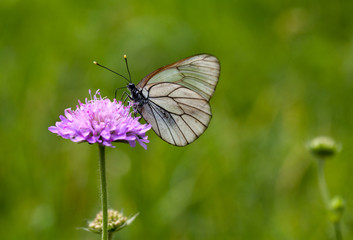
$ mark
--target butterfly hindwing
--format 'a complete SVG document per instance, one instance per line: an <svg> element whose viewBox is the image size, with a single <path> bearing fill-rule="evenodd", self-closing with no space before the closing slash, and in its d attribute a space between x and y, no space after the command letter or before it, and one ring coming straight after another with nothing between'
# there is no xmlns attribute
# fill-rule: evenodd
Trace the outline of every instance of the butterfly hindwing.
<svg viewBox="0 0 353 240"><path fill-rule="evenodd" d="M148 102L149 103L137 108L146 121L150 123L156 134L169 143L178 146L184 146L196 140L206 129L211 118L211 110L207 101L201 96L195 92L183 86L173 83L164 83L156 83L149 89Z"/></svg>

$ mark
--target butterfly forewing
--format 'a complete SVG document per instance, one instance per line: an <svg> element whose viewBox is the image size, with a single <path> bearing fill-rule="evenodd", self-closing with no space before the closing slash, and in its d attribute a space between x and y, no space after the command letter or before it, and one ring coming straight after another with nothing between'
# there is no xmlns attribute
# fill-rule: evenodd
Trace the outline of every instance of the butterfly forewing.
<svg viewBox="0 0 353 240"><path fill-rule="evenodd" d="M161 68L153 72L144 78L137 86L139 89L144 87L148 89L151 86L156 83L165 82L173 82L186 87L198 93L208 101L209 101L213 94L218 81L220 70L220 66L219 62L217 58L211 55L205 54L197 55L179 61Z"/></svg>
<svg viewBox="0 0 353 240"><path fill-rule="evenodd" d="M220 66L218 59L212 55L202 54L187 58L161 68L153 72L144 78L136 87L142 90L144 97L148 99L147 103L138 105L137 109L144 119L150 124L157 135L170 144L178 146L184 146L196 140L207 128L211 118L211 111L209 101L213 94L219 78Z"/></svg>

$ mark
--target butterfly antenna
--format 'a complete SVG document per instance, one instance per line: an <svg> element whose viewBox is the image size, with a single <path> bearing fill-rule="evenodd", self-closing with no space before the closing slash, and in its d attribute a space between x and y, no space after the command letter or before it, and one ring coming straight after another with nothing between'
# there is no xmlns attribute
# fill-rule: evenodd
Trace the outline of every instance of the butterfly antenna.
<svg viewBox="0 0 353 240"><path fill-rule="evenodd" d="M130 79L128 79L124 76L106 67L100 64L95 61L92 62L97 65L110 71L114 73L128 81L129 83L132 82L128 80Z"/></svg>
<svg viewBox="0 0 353 240"><path fill-rule="evenodd" d="M131 79L131 75L129 69L127 60L127 56L125 55L124 54L124 58L125 60L126 66L129 76L129 82L131 83L132 82Z"/></svg>

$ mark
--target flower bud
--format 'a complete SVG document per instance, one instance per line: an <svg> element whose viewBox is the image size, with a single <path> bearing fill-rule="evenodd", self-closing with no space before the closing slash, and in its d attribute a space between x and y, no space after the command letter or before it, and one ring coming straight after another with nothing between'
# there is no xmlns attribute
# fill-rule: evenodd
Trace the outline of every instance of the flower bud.
<svg viewBox="0 0 353 240"><path fill-rule="evenodd" d="M317 137L310 141L307 145L307 147L311 153L317 157L321 158L325 158L334 156L340 149L340 147L332 138L323 136L319 136L321 137Z"/></svg>
<svg viewBox="0 0 353 240"><path fill-rule="evenodd" d="M345 201L342 197L338 196L335 196L331 201L330 203L332 210L340 212L343 212L345 208Z"/></svg>
<svg viewBox="0 0 353 240"><path fill-rule="evenodd" d="M345 201L342 197L338 196L335 196L335 197L331 199L330 204L331 213L330 216L330 220L333 222L339 222L343 214L345 207Z"/></svg>

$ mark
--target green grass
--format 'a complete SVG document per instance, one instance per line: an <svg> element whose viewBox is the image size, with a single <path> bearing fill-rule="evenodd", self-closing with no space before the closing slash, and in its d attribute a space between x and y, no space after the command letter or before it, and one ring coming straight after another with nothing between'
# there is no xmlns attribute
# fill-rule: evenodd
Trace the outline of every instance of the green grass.
<svg viewBox="0 0 353 240"><path fill-rule="evenodd" d="M213 118L207 131L195 143L183 148L173 147L165 143L150 130L148 150L117 143L117 149L106 149L109 206L129 215L141 212L132 225L116 234L117 239L328 239L332 233L319 193L314 158L305 150L305 142L318 135L329 135L342 144L342 152L325 166L328 186L332 195L341 194L348 203L343 220L343 233L346 239L352 238L353 221L351 180L353 132L353 2L349 1L223 1L200 0L194 1L30 1L3 0L0 4L0 107L1 111L0 206L0 239L99 239L98 235L78 230L100 210L98 163L98 146L73 143L55 136L47 130L68 107L75 108L77 101L88 97L88 89L101 89L102 95L113 98L115 89L126 84L124 80L94 65L93 59L125 75L123 55L127 54L133 79L136 83L151 71L185 57L204 52L216 55L221 60L221 77L215 94L211 101Z"/></svg>

